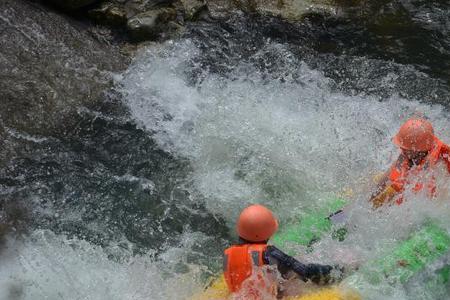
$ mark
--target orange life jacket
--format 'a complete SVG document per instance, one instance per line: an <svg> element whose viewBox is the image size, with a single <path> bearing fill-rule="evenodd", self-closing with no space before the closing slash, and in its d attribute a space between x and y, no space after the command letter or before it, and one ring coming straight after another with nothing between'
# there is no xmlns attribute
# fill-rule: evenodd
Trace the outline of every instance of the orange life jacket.
<svg viewBox="0 0 450 300"><path fill-rule="evenodd" d="M235 292L239 290L242 284L247 278L251 276L255 267L260 267L264 265L263 254L267 247L267 244L244 244L232 246L224 251L224 276L228 287L231 292Z"/></svg>
<svg viewBox="0 0 450 300"><path fill-rule="evenodd" d="M444 145L442 141L435 137L434 140L434 147L422 161L420 164L411 168L407 158L402 154L397 161L391 168L389 178L392 186L396 191L400 193L404 191L405 185L413 183L410 182L411 176L415 176L419 177L423 171L434 167L440 159L441 153ZM426 184L430 197L434 197L436 188L435 183L435 179L433 176L426 183L420 182L416 182L412 188L414 192L420 192ZM402 196L401 195L397 200L398 205L403 201Z"/></svg>

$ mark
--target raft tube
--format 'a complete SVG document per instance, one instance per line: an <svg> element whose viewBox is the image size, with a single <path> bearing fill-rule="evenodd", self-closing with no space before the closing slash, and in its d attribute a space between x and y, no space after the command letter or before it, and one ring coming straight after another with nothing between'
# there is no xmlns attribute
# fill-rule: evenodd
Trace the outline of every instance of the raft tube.
<svg viewBox="0 0 450 300"><path fill-rule="evenodd" d="M424 269L427 265L432 263L450 251L450 236L447 231L441 228L434 223L430 222L420 230L412 234L407 240L400 243L396 246L385 253L382 257L375 259L362 267L358 273L351 276L357 276L361 274L366 281L372 284L378 284L382 281L386 280L391 283L397 283L395 282L405 283L413 276ZM443 272L442 276L445 277L447 273Z"/></svg>
<svg viewBox="0 0 450 300"><path fill-rule="evenodd" d="M373 284L381 283L383 281L404 283L431 263L450 251L450 236L447 231L432 222L428 222L421 230L412 233L410 237L393 248L387 250L384 256L375 259L362 266L358 272L350 276L354 279L367 281ZM272 238L270 242L284 250L294 246L300 245L309 247L319 240L326 234L335 234L338 240L344 239L346 232L345 228L334 228L329 216L345 207L346 201L342 199L333 199L323 207L312 211L286 226L281 228L279 232ZM311 300L315 299L326 300L357 300L362 299L356 294L342 291L337 287L330 287L314 293L285 299L296 300ZM218 278L201 294L195 296L191 300L222 299L227 299L229 293L223 275ZM443 272L443 279L438 282L447 282L450 272L450 267L448 272Z"/></svg>
<svg viewBox="0 0 450 300"><path fill-rule="evenodd" d="M346 290L341 289L337 287L329 287L299 296L293 296L281 298L287 300L361 300L361 297L356 293L352 291ZM192 297L190 300L226 300L230 296L224 277L222 275L211 283L203 292Z"/></svg>
<svg viewBox="0 0 450 300"><path fill-rule="evenodd" d="M309 247L313 245L316 241L320 240L323 235L330 232L333 226L332 222L329 217L331 215L343 209L347 203L347 201L343 199L338 198L328 201L323 207L312 210L287 225L282 227L274 236L271 240L271 243L283 250L289 249L291 245L296 246L300 245Z"/></svg>
<svg viewBox="0 0 450 300"><path fill-rule="evenodd" d="M370 282L375 284L382 280L405 283L413 276L438 259L450 251L450 236L448 232L440 227L434 221L428 221L421 229L411 234L408 239L399 243L392 249L386 249L384 255L369 262L361 267L361 271L354 275L358 276L364 273L364 278ZM290 248L300 245L310 247L317 241L327 234L340 241L344 239L347 232L346 228L333 226L330 216L343 209L346 205L346 201L338 198L330 201L323 207L312 211L303 217L281 229L274 237L271 242L282 249L286 249L290 254L295 255ZM442 282L447 282L450 272L441 272L437 275L443 274Z"/></svg>

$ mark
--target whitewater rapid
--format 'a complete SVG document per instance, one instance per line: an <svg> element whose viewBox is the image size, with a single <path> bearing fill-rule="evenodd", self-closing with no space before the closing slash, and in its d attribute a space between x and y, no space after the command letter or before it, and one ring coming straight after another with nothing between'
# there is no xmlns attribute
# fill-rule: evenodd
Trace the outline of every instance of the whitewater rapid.
<svg viewBox="0 0 450 300"><path fill-rule="evenodd" d="M443 218L449 214L448 205L439 202L435 207L417 199L411 201L401 209L397 208L374 215L368 210L367 193L373 185L372 176L387 169L398 153L391 140L401 123L411 115L421 114L433 121L437 135L446 142L450 142L449 120L446 108L440 105L423 103L416 99L406 99L395 93L382 100L375 95L359 93L350 94L337 89L333 81L320 70L313 68L286 45L268 40L241 59L239 53L221 53L222 61L215 61L209 66L200 60L206 51L221 52L219 47L201 45L187 37L142 48L126 72L115 75L116 91L121 94L133 120L166 152L189 163L190 173L177 184L190 194L183 201L203 203L213 218L223 218L232 237L235 219L242 208L251 203L262 203L272 208L282 223L299 214L306 208L314 208L335 195L347 193L357 205L351 210L356 226L348 240L338 245L330 239L323 240L312 253L297 253L299 258L309 261L346 264L350 249L354 247L356 259L366 260L384 246L391 245L404 237L428 216ZM168 247L158 254L151 250L137 255L124 237L122 242L113 241L108 247L96 246L83 240L46 230L36 230L21 239L8 240L6 250L0 253L2 264L0 268L0 299L184 299L200 289L206 278L219 270L222 244L215 237L194 231L188 226L183 226L178 245ZM429 299L418 278L408 287L383 284L379 287L359 286L366 299ZM122 181L139 182L150 194L155 187L151 181L127 175L115 179ZM396 75L390 73L380 82L395 85ZM192 207L176 201L178 209L191 213ZM177 196L173 190L166 202ZM367 64L379 63L366 58ZM219 64L225 71L213 67Z"/></svg>
<svg viewBox="0 0 450 300"><path fill-rule="evenodd" d="M268 41L259 49L254 49L252 57L239 62L228 72L214 72L204 69L200 81L192 80L197 63L196 58L203 54L192 40L187 39L143 50L129 69L120 79L121 88L133 116L155 139L162 147L176 156L187 157L192 165L193 194L197 193L205 199L208 210L225 218L232 233L235 219L241 209L251 203L263 203L274 209L282 223L301 213L303 209L320 206L320 202L349 191L355 204L350 211L355 227L350 238L340 245L330 239L322 241L311 255L300 249L298 256L305 260L345 264L355 260L366 261L405 238L429 217L445 220L450 210L443 200L431 205L420 196L416 197L400 209L394 207L381 213L372 213L367 202L369 192L374 184L372 177L386 170L399 153L390 140L403 121L414 115L426 116L433 122L437 135L445 141L450 140L448 129L449 121L445 107L403 98L395 93L380 102L378 97L365 94L349 95L334 89L332 80L319 71L311 68L284 45ZM411 293L412 287L390 286L387 282L377 287L357 286L368 299L427 299L429 291L425 291L414 281L419 288L419 293ZM381 82L395 85L395 77L390 74ZM443 172L443 187L450 182ZM278 70L261 67L266 66L282 66Z"/></svg>

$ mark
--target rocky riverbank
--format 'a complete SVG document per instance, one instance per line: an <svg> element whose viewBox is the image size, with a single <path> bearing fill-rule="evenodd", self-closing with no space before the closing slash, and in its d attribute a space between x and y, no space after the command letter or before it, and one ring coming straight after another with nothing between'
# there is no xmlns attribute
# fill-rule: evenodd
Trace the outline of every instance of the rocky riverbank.
<svg viewBox="0 0 450 300"><path fill-rule="evenodd" d="M188 163L162 150L153 142L152 137L129 118L128 111L122 100L114 91L114 77L127 67L130 60L127 35L113 27L99 26L92 22L80 11L67 14L38 2L19 0L0 1L0 123L0 238L10 232L20 233L38 228L51 230L56 233L83 239L98 245L107 246L114 241L124 239L131 244L130 251L145 251L149 249L160 249L176 242L185 225L196 231L214 232L219 236L227 233L220 219L211 217L200 201L186 204L185 190L177 184L189 171ZM213 218L215 225L204 221ZM199 213L187 212L186 207ZM165 216L170 209L170 217Z"/></svg>
<svg viewBox="0 0 450 300"><path fill-rule="evenodd" d="M71 15L76 15L85 17L97 24L107 25L128 32L131 41L135 42L164 39L181 31L186 23L191 21L206 20L213 18L225 18L238 11L249 13L256 13L260 15L274 16L290 20L299 20L307 13L336 13L337 3L332 1L299 0L106 0L102 1L96 0L44 0ZM351 7L355 3L338 3L340 7Z"/></svg>
<svg viewBox="0 0 450 300"><path fill-rule="evenodd" d="M160 41L182 35L187 25L193 22L221 22L240 13L266 18L273 18L291 23L308 23L313 34L323 35L323 38L318 37L323 48L319 51L334 53L342 50L361 53L377 58L392 60L404 64L411 64L434 77L438 77L446 83L450 82L450 63L448 58L450 51L449 26L450 16L448 3L439 1L434 2L405 0L373 0L369 1L351 0L172 0L37 0L52 5L70 16L83 19L97 25L103 25L127 43L126 50L133 49L142 42L151 41ZM424 55L424 53L433 53L433 55ZM284 32L287 36L292 33Z"/></svg>
<svg viewBox="0 0 450 300"><path fill-rule="evenodd" d="M112 82L110 74L124 69L127 65L128 57L122 54L113 34L105 29L100 29L64 16L35 2L16 0L0 1L0 77L0 210L0 234L12 226L17 230L28 217L29 203L23 203L23 198L17 195L9 198L8 193L10 187L25 179L26 168L16 174L17 161L32 163L41 160L38 156L40 146L51 140L57 141L71 136L80 121L80 108L95 110L104 103L109 99L108 90ZM111 111L115 110L115 105L109 105Z"/></svg>

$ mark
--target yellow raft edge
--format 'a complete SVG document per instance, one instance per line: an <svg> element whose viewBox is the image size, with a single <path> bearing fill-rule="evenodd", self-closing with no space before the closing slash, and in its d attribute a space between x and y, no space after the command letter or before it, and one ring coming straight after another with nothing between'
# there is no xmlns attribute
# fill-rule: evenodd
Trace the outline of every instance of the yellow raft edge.
<svg viewBox="0 0 450 300"><path fill-rule="evenodd" d="M286 297L282 299L289 300L362 300L362 297L355 291L341 288L337 286L332 286L330 287L326 287L319 290L304 295L298 296ZM197 294L190 298L190 300L224 300L228 299L229 295L228 289L224 278L223 274L217 278L210 283L205 289L205 290Z"/></svg>

